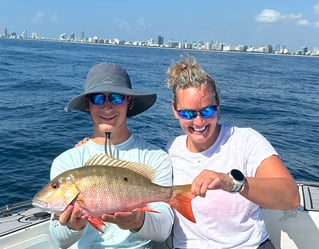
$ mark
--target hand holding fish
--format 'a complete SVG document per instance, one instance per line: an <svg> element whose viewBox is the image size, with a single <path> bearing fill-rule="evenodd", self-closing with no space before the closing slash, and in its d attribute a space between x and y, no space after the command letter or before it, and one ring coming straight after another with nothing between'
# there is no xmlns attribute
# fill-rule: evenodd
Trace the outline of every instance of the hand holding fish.
<svg viewBox="0 0 319 249"><path fill-rule="evenodd" d="M196 196L205 197L206 195L207 190L220 189L224 190L229 192L232 188L233 186L233 182L229 176L227 174L205 169L193 180L192 184L192 188L191 190L193 195Z"/></svg>
<svg viewBox="0 0 319 249"><path fill-rule="evenodd" d="M73 230L79 231L82 230L85 226L87 222L87 217L82 215L81 210L77 207L72 206L74 205L69 205L65 210L65 211L60 214L58 218L61 225L67 226Z"/></svg>
<svg viewBox="0 0 319 249"><path fill-rule="evenodd" d="M120 228L125 230L130 229L137 231L140 230L143 225L145 216L145 212L132 211L134 212L117 212L113 215L107 214L102 215L101 219L105 222L113 223L119 226Z"/></svg>

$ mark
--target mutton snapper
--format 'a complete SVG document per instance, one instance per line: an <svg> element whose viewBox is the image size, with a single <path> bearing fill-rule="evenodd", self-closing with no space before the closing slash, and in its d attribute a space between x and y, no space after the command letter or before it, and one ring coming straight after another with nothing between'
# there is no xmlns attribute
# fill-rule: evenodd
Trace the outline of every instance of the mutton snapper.
<svg viewBox="0 0 319 249"><path fill-rule="evenodd" d="M117 212L134 211L158 212L147 207L147 204L153 202L165 202L175 209L192 222L196 223L192 210L191 201L193 197L190 184L170 187L162 186L152 183L156 171L147 165L120 160L110 157L105 154L98 154L89 159L84 166L66 171L57 176L46 185L34 196L32 204L37 207L55 214L59 214L64 211L67 206L71 204L80 208L82 214L86 215L90 224L98 230L102 232L101 226L105 225L99 217L105 214L113 214Z"/></svg>

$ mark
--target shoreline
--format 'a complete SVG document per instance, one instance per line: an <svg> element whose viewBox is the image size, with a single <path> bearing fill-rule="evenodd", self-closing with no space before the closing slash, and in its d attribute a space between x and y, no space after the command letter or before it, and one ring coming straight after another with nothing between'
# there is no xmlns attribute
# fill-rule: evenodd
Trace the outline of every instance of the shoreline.
<svg viewBox="0 0 319 249"><path fill-rule="evenodd" d="M79 41L75 41L63 40L51 38L43 38L35 39L29 38L25 39L15 38L8 38L0 37L0 40L8 40L29 41L50 42L62 43L75 44L94 45L101 46L117 46L124 47L145 48L163 49L172 50L191 51L206 52L227 53L238 53L242 54L259 55L269 55L284 56L305 57L315 57L319 58L319 54L317 55L306 55L291 53L268 53L252 51L253 52L247 51L235 51L231 50L227 51L221 50L199 49L189 48L179 48L167 47L153 46L149 46L122 44L115 44L105 43L95 42Z"/></svg>

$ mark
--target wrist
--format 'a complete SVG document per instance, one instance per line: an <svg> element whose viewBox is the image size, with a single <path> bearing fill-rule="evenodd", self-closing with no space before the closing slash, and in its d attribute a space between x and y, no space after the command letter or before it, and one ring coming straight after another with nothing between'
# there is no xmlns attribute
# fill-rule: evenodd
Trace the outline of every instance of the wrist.
<svg viewBox="0 0 319 249"><path fill-rule="evenodd" d="M233 183L233 187L232 188L229 192L231 193L235 193L242 192L244 190L246 183L246 179L242 172L237 169L232 169L228 174L231 179Z"/></svg>
<svg viewBox="0 0 319 249"><path fill-rule="evenodd" d="M136 218L133 226L130 230L133 232L138 232L143 226L145 218L145 213L143 212L136 212L137 216L136 214Z"/></svg>

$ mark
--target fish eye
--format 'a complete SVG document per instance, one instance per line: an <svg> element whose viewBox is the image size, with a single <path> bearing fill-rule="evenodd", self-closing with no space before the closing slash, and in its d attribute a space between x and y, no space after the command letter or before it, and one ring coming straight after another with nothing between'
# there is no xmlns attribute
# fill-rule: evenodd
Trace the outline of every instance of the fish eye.
<svg viewBox="0 0 319 249"><path fill-rule="evenodd" d="M126 177L125 177L122 179L126 182L128 182L128 178Z"/></svg>
<svg viewBox="0 0 319 249"><path fill-rule="evenodd" d="M59 183L58 182L54 182L51 184L51 188L56 189L59 187Z"/></svg>

